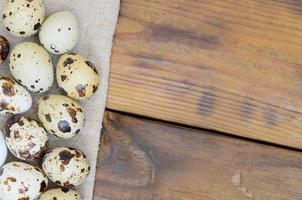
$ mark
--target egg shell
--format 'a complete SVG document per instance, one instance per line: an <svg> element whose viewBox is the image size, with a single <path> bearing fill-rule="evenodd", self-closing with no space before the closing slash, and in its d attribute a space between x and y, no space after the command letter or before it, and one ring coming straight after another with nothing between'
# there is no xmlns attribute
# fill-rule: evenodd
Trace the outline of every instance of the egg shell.
<svg viewBox="0 0 302 200"><path fill-rule="evenodd" d="M3 133L2 132L1 130L0 132L0 167L5 163L7 156L7 148L5 142L5 137Z"/></svg>
<svg viewBox="0 0 302 200"><path fill-rule="evenodd" d="M0 64L4 62L7 57L9 53L10 47L9 41L3 36L0 36Z"/></svg>
<svg viewBox="0 0 302 200"><path fill-rule="evenodd" d="M84 154L80 150L68 147L60 147L54 149L48 153L46 155L43 160L42 168L50 180L59 185L65 187L70 187L77 186L84 182L90 171L90 168L88 160Z"/></svg>
<svg viewBox="0 0 302 200"><path fill-rule="evenodd" d="M94 95L99 86L100 79L97 71L95 67L92 62L91 62L82 55L71 52L61 56L57 65L56 76L59 87L61 87L69 97L79 100L85 100Z"/></svg>
<svg viewBox="0 0 302 200"><path fill-rule="evenodd" d="M59 188L55 189L52 189L45 192L39 197L39 200L82 200L81 195L77 192L76 191L65 188Z"/></svg>
<svg viewBox="0 0 302 200"><path fill-rule="evenodd" d="M44 156L46 152L48 144L48 136L42 125L33 119L18 115L9 117L5 127L6 139L6 143L8 148L14 156L22 160L34 160L40 158Z"/></svg>
<svg viewBox="0 0 302 200"><path fill-rule="evenodd" d="M37 33L39 29L45 18L45 7L42 0L5 0L4 2L2 16L2 23L6 30L14 36L19 37L27 37Z"/></svg>
<svg viewBox="0 0 302 200"><path fill-rule="evenodd" d="M78 22L76 16L69 11L62 11L53 14L45 20L39 32L39 38L41 43L50 53L57 54L61 54L65 53L69 51L76 45L79 35L79 31Z"/></svg>
<svg viewBox="0 0 302 200"><path fill-rule="evenodd" d="M72 99L68 97L61 95L51 95L42 97L39 101L38 110L38 116L41 122L47 131L47 132L52 134L57 137L67 139L73 137L79 133L84 126L85 122L85 117L82 109L79 103Z"/></svg>
<svg viewBox="0 0 302 200"><path fill-rule="evenodd" d="M54 78L54 71L52 62L48 53L43 47L35 43L31 42L26 42L16 45L10 54L9 59L9 65L10 71L15 79L22 85L26 87L30 91L37 93L41 93L46 91L50 89L53 84Z"/></svg>
<svg viewBox="0 0 302 200"><path fill-rule="evenodd" d="M9 200L26 199L32 200L38 197L42 193L46 190L48 183L47 177L44 174L41 169L25 163L19 162L11 162L6 164L0 168L0 189L1 199L5 200Z"/></svg>
<svg viewBox="0 0 302 200"><path fill-rule="evenodd" d="M17 114L22 113L27 111L31 108L32 102L32 98L28 91L12 79L7 77L0 76L0 114Z"/></svg>

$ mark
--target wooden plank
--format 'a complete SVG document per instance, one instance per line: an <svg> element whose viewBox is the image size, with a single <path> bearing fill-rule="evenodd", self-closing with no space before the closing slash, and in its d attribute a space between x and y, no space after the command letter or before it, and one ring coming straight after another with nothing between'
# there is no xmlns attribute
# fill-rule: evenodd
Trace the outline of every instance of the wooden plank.
<svg viewBox="0 0 302 200"><path fill-rule="evenodd" d="M114 43L109 87L108 108L137 114L154 118L222 131L228 133L298 148L302 148L302 14L302 1L290 0L281 0L277 1L269 0L211 0L122 0L121 14Z"/></svg>
<svg viewBox="0 0 302 200"><path fill-rule="evenodd" d="M106 111L104 125L105 129L101 140L95 190L95 199L122 200L229 200L302 200L302 156L301 152L283 149L225 136L170 125L126 116Z"/></svg>

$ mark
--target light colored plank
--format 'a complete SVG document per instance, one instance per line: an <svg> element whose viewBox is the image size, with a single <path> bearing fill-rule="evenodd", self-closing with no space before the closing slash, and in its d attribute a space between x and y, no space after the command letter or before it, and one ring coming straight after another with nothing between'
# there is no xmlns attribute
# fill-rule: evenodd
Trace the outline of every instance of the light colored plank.
<svg viewBox="0 0 302 200"><path fill-rule="evenodd" d="M123 0L121 6L121 14L114 43L109 87L108 108L133 113L158 119L213 129L241 136L280 144L298 148L302 148L302 17L302 1L242 0L217 0L213 1L201 0Z"/></svg>
<svg viewBox="0 0 302 200"><path fill-rule="evenodd" d="M95 199L120 200L220 200L302 200L302 153L265 145L206 132L199 131L131 117L110 112L106 112L102 137L100 147L95 193Z"/></svg>

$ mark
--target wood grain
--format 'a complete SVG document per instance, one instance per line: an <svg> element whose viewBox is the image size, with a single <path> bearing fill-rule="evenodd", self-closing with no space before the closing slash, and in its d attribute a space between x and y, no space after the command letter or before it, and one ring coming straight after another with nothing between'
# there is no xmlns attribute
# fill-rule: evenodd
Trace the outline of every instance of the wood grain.
<svg viewBox="0 0 302 200"><path fill-rule="evenodd" d="M235 200L302 200L302 153L295 151L283 149L225 136L170 125L126 116L106 111L104 125L105 129L101 140L94 199L127 200Z"/></svg>
<svg viewBox="0 0 302 200"><path fill-rule="evenodd" d="M222 131L227 133L298 148L302 148L302 17L302 1L290 0L265 0L217 0L213 1L205 0L122 0L120 18L114 43L109 87L108 108L179 123Z"/></svg>

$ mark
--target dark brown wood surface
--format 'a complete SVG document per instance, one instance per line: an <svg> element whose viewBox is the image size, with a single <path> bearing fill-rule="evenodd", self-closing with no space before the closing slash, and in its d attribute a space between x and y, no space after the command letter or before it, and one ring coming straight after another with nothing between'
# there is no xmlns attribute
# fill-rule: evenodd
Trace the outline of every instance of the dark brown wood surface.
<svg viewBox="0 0 302 200"><path fill-rule="evenodd" d="M103 136L101 140L95 190L95 200L102 200L302 200L302 153L252 142L212 133L179 127L157 122L131 117L110 112L106 112L105 116Z"/></svg>
<svg viewBox="0 0 302 200"><path fill-rule="evenodd" d="M302 1L296 0L147 0L122 0L119 22L114 42L109 87L108 108L164 120L222 131L227 133L289 146L302 149L302 13Z"/></svg>

